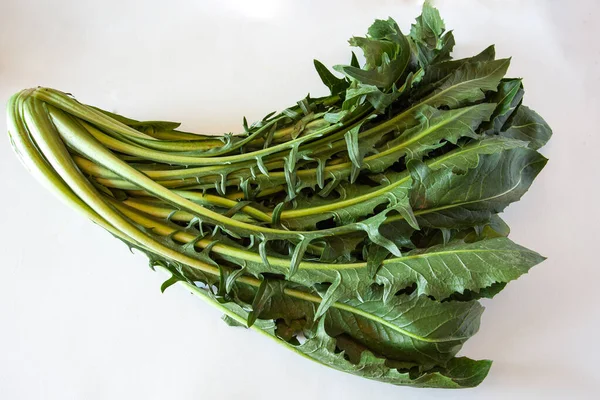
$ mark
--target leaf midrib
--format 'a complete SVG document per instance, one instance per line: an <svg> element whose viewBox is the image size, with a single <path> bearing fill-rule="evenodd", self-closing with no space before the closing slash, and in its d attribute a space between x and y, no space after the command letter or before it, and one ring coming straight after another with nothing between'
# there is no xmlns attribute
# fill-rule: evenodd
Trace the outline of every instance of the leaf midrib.
<svg viewBox="0 0 600 400"><path fill-rule="evenodd" d="M371 199L384 194L396 188L410 179L410 174L393 183L375 191L349 199L321 206L315 207L292 210L282 212L281 219L291 219L332 211L354 205ZM463 150L445 155L442 157L426 163L431 167L435 166L451 158L460 156L460 155L481 149L483 146L479 145L475 145ZM493 146L497 143L490 143L485 146Z"/></svg>
<svg viewBox="0 0 600 400"><path fill-rule="evenodd" d="M398 263L408 260L426 258L454 254L503 253L536 253L532 251L525 248L521 249L455 249L415 254L399 257L390 258L383 261L383 265ZM153 228L159 233L167 236L176 232L173 237L182 242L187 243L197 239L192 234L169 227L157 221L152 221L148 218L145 218L133 210L127 210L116 201L107 199L117 208L135 221L150 229L149 223L154 222ZM261 256L255 253L220 243L217 243L212 246L211 251L220 254L231 256L253 262L262 263L263 261ZM310 262L305 261L300 264L299 269L308 270L334 270L361 269L367 267L367 263L329 264ZM287 270L290 264L290 260L271 256L267 256L270 265L280 267ZM196 241L196 245L201 248L205 248L212 243L212 239L203 239Z"/></svg>

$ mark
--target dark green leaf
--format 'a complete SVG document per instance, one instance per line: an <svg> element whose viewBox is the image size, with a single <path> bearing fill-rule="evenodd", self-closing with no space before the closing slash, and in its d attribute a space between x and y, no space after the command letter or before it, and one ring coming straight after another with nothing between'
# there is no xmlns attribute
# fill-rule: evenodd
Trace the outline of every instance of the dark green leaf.
<svg viewBox="0 0 600 400"><path fill-rule="evenodd" d="M521 105L518 108L514 116L511 121L511 125L500 133L501 136L512 138L529 142L529 147L533 149L539 149L545 145L552 135L552 130L544 120L534 111L525 106Z"/></svg>
<svg viewBox="0 0 600 400"><path fill-rule="evenodd" d="M506 79L501 81L497 91L490 97L490 101L497 104L496 108L489 122L485 124L481 129L487 133L499 133L506 122L521 102L523 97L524 92L521 81L520 79Z"/></svg>
<svg viewBox="0 0 600 400"><path fill-rule="evenodd" d="M323 82L330 90L332 95L334 95L343 92L348 87L348 83L344 79L338 78L331 73L322 63L317 60L312 60L314 61L314 65L320 77Z"/></svg>

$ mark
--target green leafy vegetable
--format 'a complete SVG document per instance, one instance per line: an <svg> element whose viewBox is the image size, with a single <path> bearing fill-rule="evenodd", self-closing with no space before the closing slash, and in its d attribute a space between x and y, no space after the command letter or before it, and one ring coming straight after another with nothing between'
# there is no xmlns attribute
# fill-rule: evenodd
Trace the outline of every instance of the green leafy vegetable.
<svg viewBox="0 0 600 400"><path fill-rule="evenodd" d="M494 296L544 258L508 239L509 229L498 214L525 194L548 160L536 151L550 139L551 129L538 114L523 105L524 89L520 79L505 78L510 59L496 60L493 45L471 58L451 60L454 37L429 2L406 36L393 19L375 21L365 37L352 37L350 44L363 50L366 62L362 67L353 52L350 65L337 65L338 77L316 59L313 66L332 94L319 98L308 97L251 125L243 118L243 134L214 136L180 131L178 122L138 121L80 103L70 95L48 88L27 89L13 96L8 104L9 134L16 153L31 172L66 201L130 247L146 253L152 267L169 273L161 291L178 282L223 312L225 323L258 331L304 357L345 372L397 385L452 388L477 386L486 376L492 363L457 356L463 343L477 332L483 308L477 300Z"/></svg>

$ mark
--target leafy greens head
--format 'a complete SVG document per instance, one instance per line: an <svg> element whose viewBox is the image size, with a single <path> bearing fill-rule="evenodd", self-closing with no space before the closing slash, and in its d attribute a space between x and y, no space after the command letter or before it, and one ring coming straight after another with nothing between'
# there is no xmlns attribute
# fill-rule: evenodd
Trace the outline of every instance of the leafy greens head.
<svg viewBox="0 0 600 400"><path fill-rule="evenodd" d="M524 92L520 79L505 78L510 59L496 59L493 45L472 57L453 61L450 54L456 42L435 9L428 2L406 36L393 19L375 21L365 37L353 37L349 43L363 51L365 63L361 66L353 52L350 65L335 65L336 75L315 59L314 66L331 95L319 98L307 97L250 125L244 117L243 134L215 136L182 132L176 122L138 121L80 103L66 93L47 88L27 89L13 96L8 104L9 133L14 149L29 170L75 208L129 246L147 254L152 267L170 274L161 291L178 282L222 311L227 323L256 330L303 356L342 371L396 385L453 388L477 386L486 376L492 362L456 356L463 343L477 332L483 308L477 300L492 297L544 258L508 239L509 229L499 215L508 205L520 199L548 160L536 151L548 141L552 131L540 116L522 104Z"/></svg>

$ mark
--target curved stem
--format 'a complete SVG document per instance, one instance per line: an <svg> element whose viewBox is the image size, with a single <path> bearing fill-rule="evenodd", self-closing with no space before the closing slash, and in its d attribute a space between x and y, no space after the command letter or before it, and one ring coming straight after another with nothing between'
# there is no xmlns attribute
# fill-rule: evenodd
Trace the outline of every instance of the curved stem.
<svg viewBox="0 0 600 400"><path fill-rule="evenodd" d="M280 144L251 152L230 156L204 157L188 156L168 153L144 148L144 155L147 159L173 164L203 166L229 164L252 160L292 148L301 144L344 128L344 124L338 122L328 127ZM77 117L111 131L128 136L133 140L138 139L157 140L109 117L90 107L85 106L66 96L50 89L38 88L31 94L35 97L48 103ZM139 155L139 149L135 146L120 142L106 134L105 138L96 138L109 147L126 154Z"/></svg>

